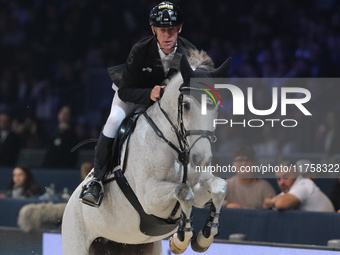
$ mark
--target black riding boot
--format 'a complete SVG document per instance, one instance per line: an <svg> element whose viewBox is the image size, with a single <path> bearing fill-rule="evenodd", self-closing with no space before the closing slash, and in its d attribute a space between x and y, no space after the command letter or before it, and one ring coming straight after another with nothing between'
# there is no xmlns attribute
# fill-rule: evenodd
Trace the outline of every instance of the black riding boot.
<svg viewBox="0 0 340 255"><path fill-rule="evenodd" d="M89 185L89 187L85 190L80 198L82 199L82 202L89 205L98 207L100 204L101 196L103 196L102 180L108 167L110 166L112 153L112 149L114 138L110 138L101 133L97 142L95 149L94 168L94 172L93 181Z"/></svg>

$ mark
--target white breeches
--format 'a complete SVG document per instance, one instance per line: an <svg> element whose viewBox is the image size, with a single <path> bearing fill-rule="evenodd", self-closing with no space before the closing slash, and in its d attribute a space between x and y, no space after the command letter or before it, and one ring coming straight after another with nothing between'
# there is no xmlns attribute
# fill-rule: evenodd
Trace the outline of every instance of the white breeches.
<svg viewBox="0 0 340 255"><path fill-rule="evenodd" d="M109 116L105 124L102 132L105 136L110 138L114 138L117 131L121 123L125 118L128 114L130 114L135 107L136 106L134 103L126 102L123 101L119 98L118 93L118 89L117 87L114 83L112 86L115 92L113 99Z"/></svg>

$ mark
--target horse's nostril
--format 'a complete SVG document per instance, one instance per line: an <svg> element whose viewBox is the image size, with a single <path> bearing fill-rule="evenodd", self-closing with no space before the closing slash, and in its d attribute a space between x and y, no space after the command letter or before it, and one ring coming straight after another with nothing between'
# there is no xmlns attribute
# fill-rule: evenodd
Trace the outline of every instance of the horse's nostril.
<svg viewBox="0 0 340 255"><path fill-rule="evenodd" d="M212 157L213 156L209 157L210 158L206 161L205 166L207 166L211 165Z"/></svg>
<svg viewBox="0 0 340 255"><path fill-rule="evenodd" d="M200 164L201 166L206 167L210 166L212 158L213 157L209 157L208 159L203 160Z"/></svg>
<svg viewBox="0 0 340 255"><path fill-rule="evenodd" d="M192 158L194 165L197 166L198 164L197 165L198 159L198 157L195 153Z"/></svg>
<svg viewBox="0 0 340 255"><path fill-rule="evenodd" d="M200 166L203 159L200 155L196 154L194 154L192 159L195 166Z"/></svg>
<svg viewBox="0 0 340 255"><path fill-rule="evenodd" d="M204 167L205 166L209 166L211 162L212 157L207 158L203 156L197 154L193 154L193 155L192 159L195 166L200 166Z"/></svg>

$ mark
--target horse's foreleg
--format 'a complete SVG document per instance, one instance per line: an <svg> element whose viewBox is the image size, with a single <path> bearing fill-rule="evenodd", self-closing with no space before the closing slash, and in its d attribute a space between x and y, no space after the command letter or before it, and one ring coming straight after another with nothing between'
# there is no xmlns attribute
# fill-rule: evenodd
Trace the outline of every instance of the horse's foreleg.
<svg viewBox="0 0 340 255"><path fill-rule="evenodd" d="M191 243L192 249L197 252L204 252L209 248L213 241L214 236L218 234L219 218L222 205L226 194L227 188L227 183L222 179L214 177L206 181L204 186L208 185L207 187L211 194L212 203L210 209L209 216L203 228L194 238Z"/></svg>
<svg viewBox="0 0 340 255"><path fill-rule="evenodd" d="M63 215L62 230L62 247L64 255L85 255L89 254L90 245L95 238L87 228L84 220L84 216L82 210L83 205L78 199L81 187L78 187L76 191L72 195L67 205Z"/></svg>
<svg viewBox="0 0 340 255"><path fill-rule="evenodd" d="M187 248L193 235L192 223L191 214L192 206L194 202L194 194L191 189L187 184L179 184L175 190L175 195L181 206L182 211L179 224L178 231L174 234L170 240L170 244L169 244L171 251L175 254L180 254L184 252Z"/></svg>

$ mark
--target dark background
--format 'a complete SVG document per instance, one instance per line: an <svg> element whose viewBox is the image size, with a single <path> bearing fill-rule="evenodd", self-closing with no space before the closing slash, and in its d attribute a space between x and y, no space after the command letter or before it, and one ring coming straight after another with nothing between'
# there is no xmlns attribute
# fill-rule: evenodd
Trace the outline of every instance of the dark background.
<svg viewBox="0 0 340 255"><path fill-rule="evenodd" d="M78 140L97 137L105 121L110 108L113 92L106 68L118 64L124 63L133 44L143 37L152 34L147 20L151 9L159 1L115 0L92 1L88 0L31 0L0 0L0 112L9 112L13 118L14 123L24 128L29 118L38 123L40 132L46 133L46 139L52 139L54 130L57 124L57 113L62 106L69 105L73 111L72 123ZM227 57L233 57L233 62L228 77L337 77L340 64L340 3L334 0L294 1L290 0L258 1L249 0L207 1L174 1L183 9L185 21L182 34L200 49L207 51L218 67ZM324 149L325 139L330 128L326 118L328 112L334 112L334 123L339 117L340 103L338 99L340 90L338 83L317 88L312 91L312 99L318 103L313 105L313 119L302 124L300 130L262 129L255 134L248 129L237 129L220 131L223 140L230 141L230 146L216 149L223 152L230 152L231 148L240 143L247 142L259 147L258 152L264 154L268 151L274 154L291 153L330 153ZM264 97L268 91L262 87L254 100L259 105L271 104L270 97ZM22 148L40 147L45 145L30 145L24 142ZM20 134L20 129L13 127L14 131ZM274 142L275 151L270 148ZM340 151L331 152L336 155Z"/></svg>

